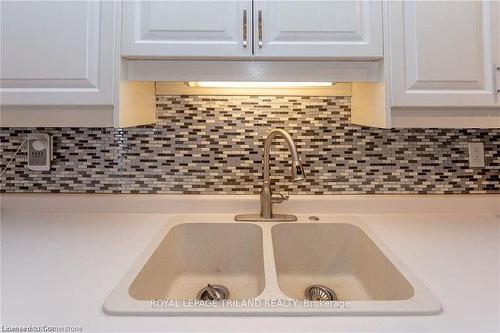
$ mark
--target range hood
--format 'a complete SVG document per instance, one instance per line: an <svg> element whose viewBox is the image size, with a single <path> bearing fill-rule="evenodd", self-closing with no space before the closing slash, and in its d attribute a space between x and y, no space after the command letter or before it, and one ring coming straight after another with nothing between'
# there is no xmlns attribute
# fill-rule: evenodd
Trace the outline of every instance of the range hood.
<svg viewBox="0 0 500 333"><path fill-rule="evenodd" d="M227 60L157 60L153 59L143 60L128 59L126 63L127 80L132 81L232 81L283 82L379 82L379 61L374 61L281 61L261 60L257 61Z"/></svg>

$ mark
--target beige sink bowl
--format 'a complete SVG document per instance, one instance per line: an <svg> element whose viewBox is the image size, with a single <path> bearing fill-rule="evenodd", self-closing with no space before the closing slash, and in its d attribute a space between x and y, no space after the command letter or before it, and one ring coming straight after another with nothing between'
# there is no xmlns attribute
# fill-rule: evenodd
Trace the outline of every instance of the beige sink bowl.
<svg viewBox="0 0 500 333"><path fill-rule="evenodd" d="M105 312L112 315L278 315L301 316L332 315L431 315L441 312L441 304L409 269L379 240L358 217L343 215L319 215L320 221L311 222L308 215L299 215L296 222L283 223L263 222L258 223L234 222L234 215L180 215L169 218L162 230L141 255L108 297L103 307ZM199 291L208 284L225 286L229 291L229 300L205 306L195 299ZM323 285L337 293L338 301L319 304L304 300L304 291L310 285Z"/></svg>
<svg viewBox="0 0 500 333"><path fill-rule="evenodd" d="M304 292L307 287L313 285L323 285L334 291L339 300L406 300L412 297L414 293L412 286L368 236L365 232L355 225L343 223L324 224L320 223L311 224L277 224L272 229L272 235L278 283L281 290L284 294L293 299L304 300Z"/></svg>
<svg viewBox="0 0 500 333"><path fill-rule="evenodd" d="M222 285L230 289L230 299L250 299L259 295L264 289L264 274L262 236L262 231L259 226L251 224L186 223L178 225L171 229L148 260L131 285L129 291L130 296L138 300L164 299L183 300L196 299L197 293L209 283L213 285Z"/></svg>

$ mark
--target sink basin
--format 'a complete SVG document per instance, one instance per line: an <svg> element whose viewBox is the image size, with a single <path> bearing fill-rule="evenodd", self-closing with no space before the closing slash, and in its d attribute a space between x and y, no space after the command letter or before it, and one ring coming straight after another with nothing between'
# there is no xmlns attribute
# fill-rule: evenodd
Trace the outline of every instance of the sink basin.
<svg viewBox="0 0 500 333"><path fill-rule="evenodd" d="M441 304L423 284L359 218L346 215L318 215L319 221L311 222L308 215L299 215L296 222L234 222L234 215L179 215L169 219L162 230L133 265L107 298L103 307L105 313L113 315L285 315L304 316L327 315L433 315L441 312ZM304 299L306 288L311 287L317 293L317 286L331 290L338 300L318 303ZM207 284L222 288L228 296L228 300L212 302L208 305L197 299L202 293L207 292Z"/></svg>
<svg viewBox="0 0 500 333"><path fill-rule="evenodd" d="M304 292L307 287L313 285L325 286L334 291L339 300L405 300L411 298L414 293L412 286L361 228L355 225L343 223L316 223L312 224L277 224L272 229L272 236L278 283L282 292L289 297L300 300L305 300Z"/></svg>
<svg viewBox="0 0 500 333"><path fill-rule="evenodd" d="M184 223L172 228L158 246L130 286L129 293L132 298L139 300L164 299L183 300L196 299L198 292L209 284L225 286L230 292L230 299L250 299L259 295L264 290L264 274L262 236L262 231L259 226L252 224Z"/></svg>

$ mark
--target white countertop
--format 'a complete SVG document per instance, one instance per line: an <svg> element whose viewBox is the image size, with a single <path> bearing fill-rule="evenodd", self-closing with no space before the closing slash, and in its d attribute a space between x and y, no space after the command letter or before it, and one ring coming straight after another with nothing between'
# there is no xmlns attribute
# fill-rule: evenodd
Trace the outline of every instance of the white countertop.
<svg viewBox="0 0 500 333"><path fill-rule="evenodd" d="M500 196L293 196L287 205L280 207L284 211L303 214L352 214L364 220L369 226L434 294L442 303L444 312L435 316L395 317L342 316L330 317L133 317L108 316L101 310L105 299L141 253L172 215L187 213L238 213L256 211L258 198L251 196L90 195L2 195L1 236L1 306L1 325L65 325L82 326L85 332L122 331L188 332L197 331L222 332L284 331L291 332L496 332L500 332Z"/></svg>

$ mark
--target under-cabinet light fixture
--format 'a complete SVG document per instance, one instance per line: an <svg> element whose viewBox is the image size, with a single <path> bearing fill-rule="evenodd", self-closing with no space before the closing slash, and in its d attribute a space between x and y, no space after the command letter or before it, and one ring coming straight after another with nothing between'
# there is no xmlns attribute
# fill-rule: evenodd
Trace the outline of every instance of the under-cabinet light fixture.
<svg viewBox="0 0 500 333"><path fill-rule="evenodd" d="M296 88L319 87L329 87L334 85L334 82L262 82L248 81L244 82L230 81L193 81L185 83L190 87L213 88Z"/></svg>

